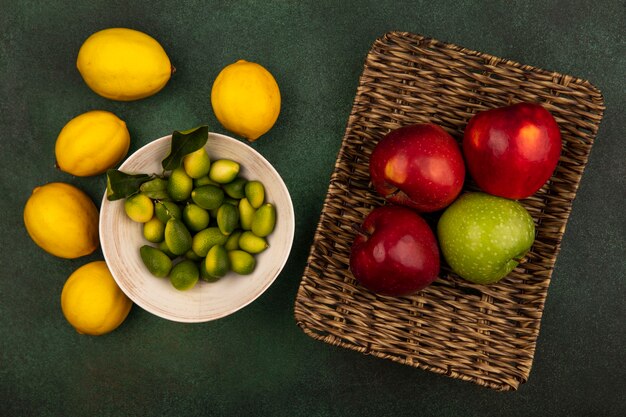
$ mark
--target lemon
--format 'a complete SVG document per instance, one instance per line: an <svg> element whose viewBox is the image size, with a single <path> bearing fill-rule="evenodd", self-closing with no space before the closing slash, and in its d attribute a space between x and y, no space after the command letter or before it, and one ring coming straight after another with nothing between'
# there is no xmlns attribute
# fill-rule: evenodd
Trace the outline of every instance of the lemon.
<svg viewBox="0 0 626 417"><path fill-rule="evenodd" d="M139 223L145 223L151 220L154 214L154 205L151 199L145 195L140 193L141 194L136 194L129 197L124 201L124 206L125 212L130 219Z"/></svg>
<svg viewBox="0 0 626 417"><path fill-rule="evenodd" d="M210 180L220 184L225 184L229 183L234 180L237 176L240 170L240 164L234 161L225 159L221 159L216 161L210 166L209 175Z"/></svg>
<svg viewBox="0 0 626 417"><path fill-rule="evenodd" d="M180 167L173 170L169 178L167 186L167 191L171 198L176 201L183 201L189 198L191 194L193 187L193 182L192 178L188 176L184 169L185 168Z"/></svg>
<svg viewBox="0 0 626 417"><path fill-rule="evenodd" d="M250 254L242 250L234 250L228 252L228 257L231 270L234 272L241 275L246 275L251 274L254 270L256 263L255 258Z"/></svg>
<svg viewBox="0 0 626 417"><path fill-rule="evenodd" d="M122 101L136 100L150 96L161 90L168 82L172 73L172 65L164 49L154 38L142 32L125 28L108 28L93 34L84 42L79 51L77 59L77 67L86 84L96 93L106 98Z"/></svg>
<svg viewBox="0 0 626 417"><path fill-rule="evenodd" d="M202 257L206 257L209 251L213 246L218 245L224 245L227 243L228 237L220 232L218 227L210 227L195 234L192 239L192 249L198 256Z"/></svg>
<svg viewBox="0 0 626 417"><path fill-rule="evenodd" d="M228 183L223 185L223 189L228 196L232 198L236 201L235 205L237 205L239 200L245 196L244 190L246 185L248 181L242 177L238 177Z"/></svg>
<svg viewBox="0 0 626 417"><path fill-rule="evenodd" d="M170 275L170 282L177 290L184 291L193 288L198 281L200 272L195 263L191 260L183 260L172 268Z"/></svg>
<svg viewBox="0 0 626 417"><path fill-rule="evenodd" d="M95 261L82 266L72 273L64 285L61 295L61 303L62 311L66 319L80 334L101 335L110 332L115 329L124 321L132 307L132 303L117 285L104 261Z"/></svg>
<svg viewBox="0 0 626 417"><path fill-rule="evenodd" d="M190 231L194 232L198 232L208 227L210 221L210 217L209 212L197 205L192 203L190 203L184 207L182 215L183 221Z"/></svg>
<svg viewBox="0 0 626 417"><path fill-rule="evenodd" d="M190 249L183 255L186 259L194 261L203 261L203 258L199 256L191 249Z"/></svg>
<svg viewBox="0 0 626 417"><path fill-rule="evenodd" d="M203 148L198 149L198 150L187 155L183 159L183 164L185 171L187 175L194 179L198 179L204 177L209 173L210 165L210 158L205 149Z"/></svg>
<svg viewBox="0 0 626 417"><path fill-rule="evenodd" d="M207 210L211 210L216 209L221 206L224 200L224 191L220 188L216 186L212 185L204 185L194 189L191 193L191 198L195 204L202 208Z"/></svg>
<svg viewBox="0 0 626 417"><path fill-rule="evenodd" d="M239 239L238 244L241 249L251 254L257 254L263 251L269 247L267 241L264 237L260 237L256 235L250 231L246 231L242 233Z"/></svg>
<svg viewBox="0 0 626 417"><path fill-rule="evenodd" d="M219 207L216 218L218 227L222 234L227 236L231 234L239 225L239 212L237 208L233 205L226 203Z"/></svg>
<svg viewBox="0 0 626 417"><path fill-rule="evenodd" d="M35 243L47 252L59 257L73 259L92 253L98 247L98 210L89 196L79 189L69 184L58 182L54 182L42 186L36 187L26 203L23 214L24 223L28 233Z"/></svg>
<svg viewBox="0 0 626 417"><path fill-rule="evenodd" d="M211 98L213 110L218 120L226 129L251 141L255 140L270 130L275 123L280 113L281 97L278 85L271 73L260 64L240 60L223 68L216 78L212 87Z"/></svg>
<svg viewBox="0 0 626 417"><path fill-rule="evenodd" d="M223 203L231 205L235 207L238 207L239 201L238 199L227 196L224 199Z"/></svg>
<svg viewBox="0 0 626 417"><path fill-rule="evenodd" d="M264 203L265 197L265 189L263 184L259 181L249 181L245 186L244 193L245 191L245 196L248 200L253 208L257 209Z"/></svg>
<svg viewBox="0 0 626 417"><path fill-rule="evenodd" d="M193 180L194 185L194 189L195 188L205 185L212 185L219 186L219 184L211 180L208 175L206 175L201 177Z"/></svg>
<svg viewBox="0 0 626 417"><path fill-rule="evenodd" d="M265 237L272 233L274 229L276 221L276 211L274 206L270 203L266 203L256 210L253 217L251 225L251 230L256 236L261 237Z"/></svg>
<svg viewBox="0 0 626 417"><path fill-rule="evenodd" d="M181 219L182 217L182 212L180 208L176 203L169 201L157 201L154 206L154 211L156 216L161 222L166 223L170 218Z"/></svg>
<svg viewBox="0 0 626 417"><path fill-rule="evenodd" d="M57 138L55 146L55 154L58 167L63 171L78 176L90 176L102 174L108 169L118 164L127 154L130 143L130 135L125 123L114 114L108 111L94 110L82 114L69 121L62 129Z"/></svg>
<svg viewBox="0 0 626 417"><path fill-rule="evenodd" d="M227 251L230 251L235 250L240 248L239 242L240 238L242 235L243 231L241 230L236 230L229 235L227 240L224 246Z"/></svg>
<svg viewBox="0 0 626 417"><path fill-rule="evenodd" d="M167 242L164 240L159 243L157 248L162 252L167 255L170 259L173 259L177 257L174 253L173 254L167 245Z"/></svg>
<svg viewBox="0 0 626 417"><path fill-rule="evenodd" d="M164 240L164 236L165 224L159 220L155 215L154 217L144 224L143 229L143 234L146 240L155 243L159 243Z"/></svg>
<svg viewBox="0 0 626 417"><path fill-rule="evenodd" d="M153 275L157 277L164 277L168 275L172 267L172 262L168 255L167 255L162 251L149 245L145 245L140 248L140 256L144 264Z"/></svg>
<svg viewBox="0 0 626 417"><path fill-rule="evenodd" d="M192 248L192 236L181 220L171 218L173 219L168 220L165 227L164 235L167 246L172 253L176 255L182 255L190 249Z"/></svg>
<svg viewBox="0 0 626 417"><path fill-rule="evenodd" d="M215 277L209 274L207 270L206 269L206 262L204 261L199 263L199 271L200 279L201 279L206 282L214 282L218 281L221 277Z"/></svg>
<svg viewBox="0 0 626 417"><path fill-rule="evenodd" d="M215 245L210 248L205 259L205 268L207 275L213 277L218 278L222 277L228 273L230 266L229 258L228 253L225 248L221 245Z"/></svg>
<svg viewBox="0 0 626 417"><path fill-rule="evenodd" d="M239 215L240 225L243 230L251 230L252 226L252 222L254 218L255 213L255 209L250 203L247 198L242 198L239 202L238 207L239 211Z"/></svg>

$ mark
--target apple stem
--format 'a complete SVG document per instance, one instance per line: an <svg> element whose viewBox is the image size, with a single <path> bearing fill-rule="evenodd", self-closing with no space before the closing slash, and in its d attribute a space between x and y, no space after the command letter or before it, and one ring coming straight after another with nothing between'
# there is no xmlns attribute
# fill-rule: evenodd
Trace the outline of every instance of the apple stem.
<svg viewBox="0 0 626 417"><path fill-rule="evenodd" d="M400 188L394 187L393 190L386 195L385 198L389 199L394 197L399 196L400 199L404 199L405 197L408 201L409 199L409 198L407 194L402 190Z"/></svg>
<svg viewBox="0 0 626 417"><path fill-rule="evenodd" d="M389 186L389 188L387 194L383 197L387 198L391 197L399 193L401 190L397 187L388 183L386 183L384 184Z"/></svg>

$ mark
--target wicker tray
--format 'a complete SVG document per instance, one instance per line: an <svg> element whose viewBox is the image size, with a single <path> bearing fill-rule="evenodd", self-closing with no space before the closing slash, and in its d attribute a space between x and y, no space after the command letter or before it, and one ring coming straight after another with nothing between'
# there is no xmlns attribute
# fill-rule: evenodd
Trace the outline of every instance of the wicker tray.
<svg viewBox="0 0 626 417"><path fill-rule="evenodd" d="M605 108L600 91L588 82L571 76L550 72L410 33L391 32L376 40L368 54L311 249L295 302L296 322L307 335L331 344L469 381L498 390L514 390L529 377L549 282L575 195ZM369 182L368 159L377 141L390 130L411 123L434 121L460 140L467 121L479 111L520 101L539 102L554 115L561 128L563 143L562 156L553 176L547 184L531 198L521 201L536 221L536 240L526 261L498 284L487 286L474 285L455 276L444 263L440 279L417 295L399 298L378 296L357 285L349 270L350 247L354 237L353 224L360 224L368 212L385 202L374 194ZM470 178L464 188L476 189Z"/></svg>

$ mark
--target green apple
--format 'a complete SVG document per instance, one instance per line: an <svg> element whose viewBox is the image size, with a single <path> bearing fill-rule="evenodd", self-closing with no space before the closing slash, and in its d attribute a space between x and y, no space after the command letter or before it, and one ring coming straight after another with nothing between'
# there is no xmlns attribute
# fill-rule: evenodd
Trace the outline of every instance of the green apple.
<svg viewBox="0 0 626 417"><path fill-rule="evenodd" d="M534 243L535 229L532 217L521 204L516 201L478 192L471 192L463 195L445 210L438 223L437 230L441 251L445 260L455 273L469 281L481 284L489 284L497 282L511 272Z"/></svg>

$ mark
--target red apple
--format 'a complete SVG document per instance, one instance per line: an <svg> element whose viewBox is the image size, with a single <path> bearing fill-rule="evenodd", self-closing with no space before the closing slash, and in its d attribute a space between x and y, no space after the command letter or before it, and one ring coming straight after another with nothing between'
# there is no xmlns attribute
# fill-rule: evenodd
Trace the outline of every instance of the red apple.
<svg viewBox="0 0 626 417"><path fill-rule="evenodd" d="M469 173L480 188L490 194L511 199L522 199L530 196L540 189L551 176L559 160L561 149L561 137L558 125L551 114L539 104L519 103L509 106L480 112L471 118L464 132L463 149Z"/></svg>
<svg viewBox="0 0 626 417"><path fill-rule="evenodd" d="M388 201L413 208L421 212L432 212L440 210L451 204L461 191L465 176L465 167L459 144L444 130L436 124L414 124L393 130L380 140L371 155L369 163L370 175L375 190Z"/></svg>
<svg viewBox="0 0 626 417"><path fill-rule="evenodd" d="M439 250L434 234L424 219L414 211L406 207L394 206L384 206L373 209L363 222L360 233L356 237L351 247L350 268L354 276L362 286L374 292L385 295L399 296L412 294L426 287L437 278L440 268Z"/></svg>

